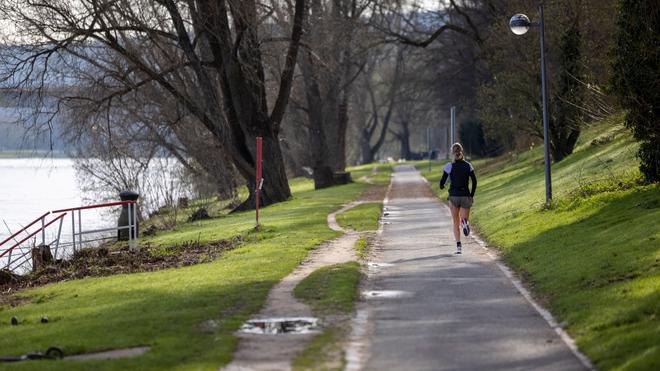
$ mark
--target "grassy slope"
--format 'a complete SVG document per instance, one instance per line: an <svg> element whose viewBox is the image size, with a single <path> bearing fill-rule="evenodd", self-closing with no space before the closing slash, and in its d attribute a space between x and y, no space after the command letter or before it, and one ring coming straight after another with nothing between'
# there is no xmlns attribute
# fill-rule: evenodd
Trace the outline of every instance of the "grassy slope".
<svg viewBox="0 0 660 371"><path fill-rule="evenodd" d="M621 116L615 116L587 130L583 135L574 154L552 167L555 206L550 210L543 210L544 188L542 151L538 148L510 158L475 162L479 183L472 219L489 242L500 248L507 262L527 279L537 296L564 322L581 349L594 361L599 369L660 370L660 260L660 186L642 186L627 180L638 177L635 145L620 124ZM590 144L595 139L610 138L611 142L599 145ZM440 175L436 169L428 177L436 184ZM446 197L435 185L435 190Z"/></svg>
<svg viewBox="0 0 660 371"><path fill-rule="evenodd" d="M254 223L253 212L234 214L201 222L180 225L177 231L162 233L147 242L154 244L173 244L191 240L208 241L226 238L241 234L247 237L246 243L212 263L155 272L76 280L25 291L33 302L14 308L0 307L0 353L10 355L59 346L69 353L151 344L152 350L140 357L113 361L59 362L26 362L2 366L10 370L42 369L48 366L53 369L214 369L230 360L236 341L232 334L243 321L262 306L270 287L295 268L312 248L322 241L337 236L326 226L326 216L342 204L352 200L367 187L363 184L354 184L315 191L310 181L298 181L293 183L294 199L262 210L262 232L250 233ZM204 330L199 324L210 319L217 320L219 325L215 330ZM28 322L16 327L9 326L9 318L14 315ZM51 324L36 323L42 315L50 316Z"/></svg>

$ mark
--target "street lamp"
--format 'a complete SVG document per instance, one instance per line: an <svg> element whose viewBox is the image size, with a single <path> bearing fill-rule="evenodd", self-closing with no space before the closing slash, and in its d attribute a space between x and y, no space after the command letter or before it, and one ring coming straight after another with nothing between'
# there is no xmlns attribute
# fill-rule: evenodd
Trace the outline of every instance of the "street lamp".
<svg viewBox="0 0 660 371"><path fill-rule="evenodd" d="M532 23L526 15L522 14L517 14L512 17L509 23L510 28L513 33L517 35L523 35L533 26L540 26L541 68L542 90L543 124L544 155L545 161L545 174L546 196L546 206L550 206L552 198L551 173L549 150L548 119L547 96L546 68L545 61L544 34L544 21L543 4L539 4L538 8L540 19L540 23Z"/></svg>

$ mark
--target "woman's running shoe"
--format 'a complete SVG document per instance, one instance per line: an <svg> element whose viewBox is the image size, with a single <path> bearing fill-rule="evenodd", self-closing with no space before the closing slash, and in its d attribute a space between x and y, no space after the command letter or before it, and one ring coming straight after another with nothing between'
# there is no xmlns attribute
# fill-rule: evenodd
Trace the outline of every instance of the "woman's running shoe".
<svg viewBox="0 0 660 371"><path fill-rule="evenodd" d="M462 230L464 235L467 236L470 234L470 228L468 220L464 219L461 219L461 224Z"/></svg>

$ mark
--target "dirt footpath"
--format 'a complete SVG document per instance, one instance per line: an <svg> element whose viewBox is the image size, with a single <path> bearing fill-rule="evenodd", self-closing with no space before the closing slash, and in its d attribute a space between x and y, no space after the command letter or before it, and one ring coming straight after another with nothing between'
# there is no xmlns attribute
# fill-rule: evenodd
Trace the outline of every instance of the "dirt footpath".
<svg viewBox="0 0 660 371"><path fill-rule="evenodd" d="M336 221L336 215L360 204L374 201L357 201L349 204L328 216L328 226L334 230L344 232L344 235L323 244L313 251L299 267L272 288L270 292L265 306L253 319L288 317L311 317L312 313L310 308L305 304L297 300L293 295L293 291L297 284L314 271L325 266L359 260L355 254L355 244L361 234L355 231L342 229ZM239 343L232 362L223 369L228 371L243 370L291 370L291 360L304 349L306 343L314 337L317 333L303 334L250 334L238 332ZM372 189L365 198L376 198L383 194L383 189Z"/></svg>

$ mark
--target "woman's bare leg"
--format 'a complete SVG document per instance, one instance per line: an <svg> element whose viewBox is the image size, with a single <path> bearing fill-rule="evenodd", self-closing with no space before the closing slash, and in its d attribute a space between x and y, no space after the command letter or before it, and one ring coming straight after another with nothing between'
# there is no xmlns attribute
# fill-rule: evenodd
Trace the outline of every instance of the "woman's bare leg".
<svg viewBox="0 0 660 371"><path fill-rule="evenodd" d="M450 208L451 213L453 221L453 232L456 242L460 242L460 222L459 211L460 209L456 207L451 203L453 202L449 202Z"/></svg>
<svg viewBox="0 0 660 371"><path fill-rule="evenodd" d="M469 217L470 209L462 208L460 208L460 219L470 220L469 219Z"/></svg>

